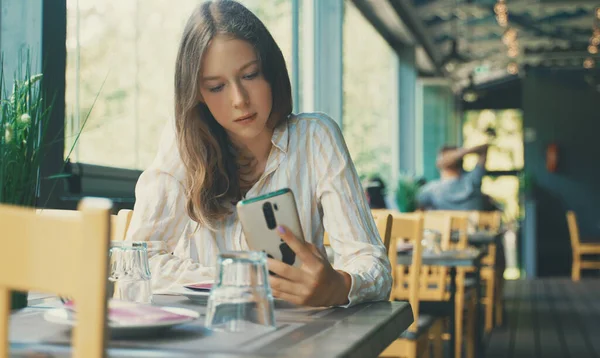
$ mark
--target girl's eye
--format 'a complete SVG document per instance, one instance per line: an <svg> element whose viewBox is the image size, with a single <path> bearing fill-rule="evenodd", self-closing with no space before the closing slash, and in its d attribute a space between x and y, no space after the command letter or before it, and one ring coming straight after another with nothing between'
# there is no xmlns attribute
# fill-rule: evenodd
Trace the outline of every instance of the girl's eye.
<svg viewBox="0 0 600 358"><path fill-rule="evenodd" d="M209 91L214 93L217 92L221 91L223 87L223 85L218 85L220 86L217 86L209 88Z"/></svg>
<svg viewBox="0 0 600 358"><path fill-rule="evenodd" d="M259 75L259 71L254 71L256 72L253 72L244 76L245 79L253 79L255 78Z"/></svg>

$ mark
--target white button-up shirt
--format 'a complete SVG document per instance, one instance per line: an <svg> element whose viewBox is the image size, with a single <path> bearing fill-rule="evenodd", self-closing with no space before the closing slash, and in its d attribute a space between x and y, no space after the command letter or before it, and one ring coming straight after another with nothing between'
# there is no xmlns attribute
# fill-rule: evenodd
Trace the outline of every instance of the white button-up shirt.
<svg viewBox="0 0 600 358"><path fill-rule="evenodd" d="M348 297L350 305L366 301L387 300L391 289L391 269L385 248L378 233L357 174L339 127L330 117L319 113L307 113L291 116L274 130L271 149L264 173L246 195L248 199L287 187L294 192L305 240L312 243L325 255L323 236L327 231L334 254L334 268L348 273L353 281ZM249 249L234 207L232 212L215 231L201 226L186 214L185 169L178 152L173 122L164 129L156 158L149 168L143 172L137 183L134 213L127 235L127 240L142 241L163 241L166 245L166 251L150 257L150 263L154 293L167 292L182 285L215 278L216 259L219 252Z"/></svg>

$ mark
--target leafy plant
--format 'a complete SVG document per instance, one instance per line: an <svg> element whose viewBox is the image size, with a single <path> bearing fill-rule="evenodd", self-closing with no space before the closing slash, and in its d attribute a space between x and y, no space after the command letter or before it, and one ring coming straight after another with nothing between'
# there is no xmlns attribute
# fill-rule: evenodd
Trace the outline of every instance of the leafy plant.
<svg viewBox="0 0 600 358"><path fill-rule="evenodd" d="M53 144L54 139L46 137L52 111L52 103L47 101L43 93L43 74L32 74L29 54L25 61L19 61L20 65L13 77L13 84L10 93L5 89L4 59L0 56L0 203L30 207L35 206L40 180L40 167L47 151L47 147ZM13 292L11 298L12 308L21 308L27 305L27 293ZM89 117L91 108L83 123L65 160L66 163ZM45 179L57 179L67 177L69 174L58 173ZM52 191L58 181L55 181Z"/></svg>
<svg viewBox="0 0 600 358"><path fill-rule="evenodd" d="M397 185L396 190L396 203L400 212L414 212L417 208L417 197L419 189L419 185L417 179L412 176L408 175L400 175Z"/></svg>
<svg viewBox="0 0 600 358"><path fill-rule="evenodd" d="M12 90L9 94L5 87L4 60L0 58L0 203L10 204L22 206L35 206L40 179L40 167L49 146L53 144L56 138L47 138L47 132L52 110L52 103L48 101L42 93L43 74L32 74L29 55L26 60L18 67L13 80ZM98 96L94 102L77 133L68 154L65 159L66 164L83 130ZM43 179L60 179L70 175L60 172Z"/></svg>
<svg viewBox="0 0 600 358"><path fill-rule="evenodd" d="M37 189L40 165L43 155L42 146L44 142L52 106L46 105L40 91L40 86L43 76L42 74L31 75L29 65L22 76L19 69L15 77L10 95L7 94L4 88L4 73L3 62L0 66L0 87L3 93L0 97L1 112L0 117L0 202L10 204L25 206L34 206Z"/></svg>

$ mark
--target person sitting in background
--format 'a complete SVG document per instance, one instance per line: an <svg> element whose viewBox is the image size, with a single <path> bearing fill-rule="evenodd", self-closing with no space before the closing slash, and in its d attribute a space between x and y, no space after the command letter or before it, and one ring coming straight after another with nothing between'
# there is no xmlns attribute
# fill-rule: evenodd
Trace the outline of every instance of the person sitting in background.
<svg viewBox="0 0 600 358"><path fill-rule="evenodd" d="M440 179L430 182L423 187L418 195L417 200L419 208L426 210L483 210L484 206L484 196L481 191L481 187L482 179L486 171L485 166L489 146L486 144L470 148L459 148L452 146L446 146L441 149L438 155L436 165L440 171ZM478 163L472 171L468 172L463 170L463 159L465 155L473 153L479 155Z"/></svg>
<svg viewBox="0 0 600 358"><path fill-rule="evenodd" d="M365 191L369 205L371 209L386 209L387 207L385 200L385 185L382 179L377 176L373 176L366 184L366 191Z"/></svg>

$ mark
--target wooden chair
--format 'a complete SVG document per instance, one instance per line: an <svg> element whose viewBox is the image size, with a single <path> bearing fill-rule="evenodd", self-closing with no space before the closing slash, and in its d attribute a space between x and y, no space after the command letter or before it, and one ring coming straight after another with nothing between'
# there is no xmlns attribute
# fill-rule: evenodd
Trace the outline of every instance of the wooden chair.
<svg viewBox="0 0 600 358"><path fill-rule="evenodd" d="M581 276L581 269L600 269L600 260L584 259L583 255L600 255L600 242L590 243L583 243L581 242L579 230L577 222L576 215L573 211L567 211L567 219L573 256L572 269L572 281L579 281Z"/></svg>
<svg viewBox="0 0 600 358"><path fill-rule="evenodd" d="M372 214L379 234L387 251L389 251L391 224L392 226L391 217L389 212L380 210L373 210ZM327 232L325 231L323 241L324 246L329 247L330 243Z"/></svg>
<svg viewBox="0 0 600 358"><path fill-rule="evenodd" d="M497 266L497 258L500 253L496 244L492 243L486 246L487 252L481 261L480 278L485 289L482 295L481 302L484 306L484 328L487 333L491 332L495 322L497 326L502 325L503 317L503 268ZM459 232L460 237L459 241L454 245L458 248L466 248L468 245L468 226L474 223L473 229L478 230L499 231L501 222L501 212L497 211L491 212L465 211L443 211L441 213L468 220L467 229L460 229L454 225L452 229ZM463 270L467 273L473 273L475 268Z"/></svg>
<svg viewBox="0 0 600 358"><path fill-rule="evenodd" d="M125 239L127 230L131 221L133 211L128 209L121 209L117 215L111 215L111 241L122 241ZM49 215L71 217L79 217L81 214L81 212L74 210L50 209L37 209L37 213L43 215Z"/></svg>
<svg viewBox="0 0 600 358"><path fill-rule="evenodd" d="M455 357L462 357L463 339L466 338L466 357L474 357L475 349L476 297L475 285L466 279L467 268L456 268L456 287L454 307L455 323L454 331L455 335ZM468 244L467 228L469 223L468 215L455 215L451 212L429 211L424 213L424 228L441 233L441 250L462 250L467 248ZM431 267L431 279L424 288L429 294L421 296L423 301L449 301L451 297L449 267ZM459 240L455 243L451 239L452 231L458 232ZM466 335L463 333L466 323ZM445 334L445 338L450 337Z"/></svg>
<svg viewBox="0 0 600 358"><path fill-rule="evenodd" d="M131 221L133 214L133 210L125 209L120 209L117 215L111 215L111 240L116 241L121 241L125 240L127 231Z"/></svg>
<svg viewBox="0 0 600 358"><path fill-rule="evenodd" d="M89 358L103 357L106 344L107 325L106 321L107 311L108 254L110 234L110 214L111 204L108 199L86 198L81 201L79 208L81 215L39 215L32 209L4 205L0 205L0 225L3 231L3 247L0 251L0 356L7 357L9 353L8 330L8 323L10 315L10 290L25 291L33 290L72 297L77 304L77 324L73 331L72 338L73 356Z"/></svg>
<svg viewBox="0 0 600 358"><path fill-rule="evenodd" d="M429 336L432 335L441 339L441 321L435 317L420 314L419 307L422 277L422 262L421 258L422 250L423 219L421 215L403 214L392 217L389 257L393 267L393 285L390 300L401 299L409 301L413 310L414 322L403 334L384 350L380 357L404 357L408 358L429 357L430 347ZM407 241L413 244L412 261L410 265L397 265L397 241ZM434 346L441 351L441 342Z"/></svg>
<svg viewBox="0 0 600 358"><path fill-rule="evenodd" d="M500 267L497 259L499 255L504 255L499 250L497 243L492 243L487 246L487 253L482 259L482 263L480 275L485 287L485 291L481 301L485 307L485 312L484 321L486 333L490 333L494 325L499 326L503 324L503 292L504 282L503 275L504 267ZM495 232L499 231L502 219L499 211L491 212L477 212L477 229ZM495 321L494 318L494 310L495 312Z"/></svg>

